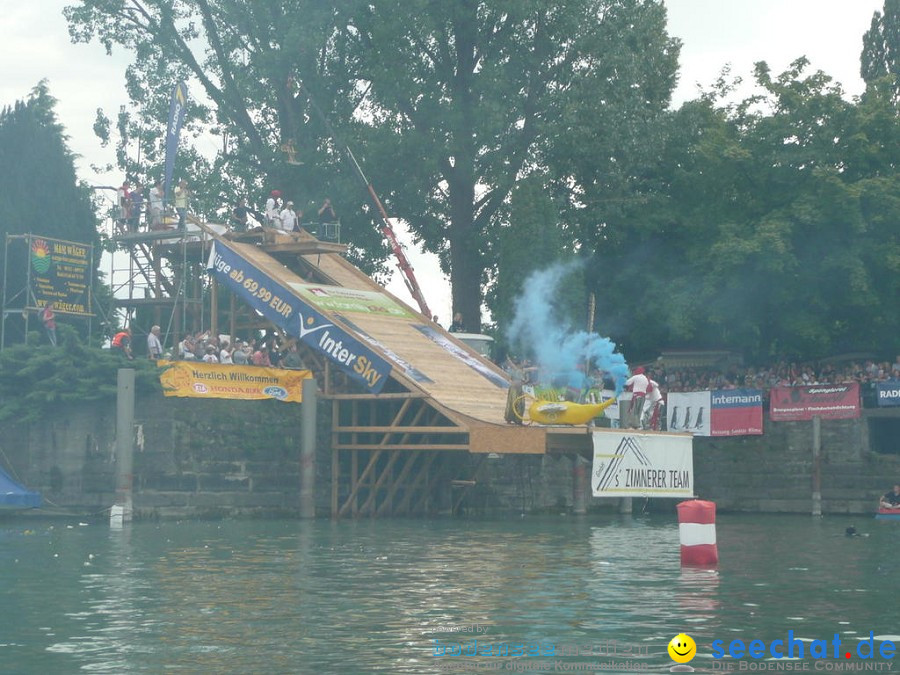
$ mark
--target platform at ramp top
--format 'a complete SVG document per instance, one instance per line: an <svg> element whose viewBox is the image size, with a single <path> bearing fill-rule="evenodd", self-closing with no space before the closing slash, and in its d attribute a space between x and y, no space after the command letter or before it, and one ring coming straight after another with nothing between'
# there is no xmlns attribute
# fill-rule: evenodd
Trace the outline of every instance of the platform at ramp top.
<svg viewBox="0 0 900 675"><path fill-rule="evenodd" d="M509 380L502 370L425 316L407 306L338 253L327 249L314 253L302 252L301 243L316 240L308 235L269 235L264 243L256 244L224 239L223 243L248 262L258 268L382 357L391 365L391 379L412 396L426 399L431 406L458 427L457 433L466 434L465 450L480 453L547 453L547 427L523 427L506 423L504 419ZM295 243L300 266L279 262ZM586 428L560 431L589 438ZM369 394L375 401L399 394ZM341 397L339 392L330 392L336 399Z"/></svg>

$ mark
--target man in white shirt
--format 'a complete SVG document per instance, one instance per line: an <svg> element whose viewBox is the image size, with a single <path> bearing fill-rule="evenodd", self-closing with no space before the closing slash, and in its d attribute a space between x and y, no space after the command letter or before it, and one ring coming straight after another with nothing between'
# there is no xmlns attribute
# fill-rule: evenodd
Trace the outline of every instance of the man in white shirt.
<svg viewBox="0 0 900 675"><path fill-rule="evenodd" d="M147 337L148 358L151 360L156 361L162 356L162 344L160 338L161 327L155 324L151 329Z"/></svg>
<svg viewBox="0 0 900 675"><path fill-rule="evenodd" d="M644 404L649 384L649 380L644 373L644 367L638 367L634 369L633 374L625 383L625 387L632 392L631 404L629 410L629 419L626 425L629 428L639 428L641 424Z"/></svg>
<svg viewBox="0 0 900 675"><path fill-rule="evenodd" d="M294 232L297 220L297 215L294 210L294 203L291 201L287 201L285 207L280 214L280 228L286 232Z"/></svg>

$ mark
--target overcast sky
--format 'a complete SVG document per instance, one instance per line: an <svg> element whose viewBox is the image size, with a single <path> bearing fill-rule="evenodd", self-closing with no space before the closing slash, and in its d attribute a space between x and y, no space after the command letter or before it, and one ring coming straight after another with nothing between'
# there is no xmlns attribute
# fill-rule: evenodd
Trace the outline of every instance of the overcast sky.
<svg viewBox="0 0 900 675"><path fill-rule="evenodd" d="M883 8L883 0L668 0L669 32L683 40L680 81L675 94L675 105L696 96L697 84L709 85L725 64L731 63L733 72L749 81L753 63L764 59L777 74L798 56L807 55L813 67L824 71L843 84L848 95L860 94L859 61L863 33L868 29L873 13ZM120 52L108 58L99 44L74 45L70 42L62 10L71 0L0 0L0 105L8 105L24 97L41 79L48 78L51 94L58 99L57 113L70 138L70 147L78 156L79 175L92 184L118 184L119 175L97 177L89 166L113 161L112 149L102 149L91 128L99 106L111 117L126 100L123 81L128 55ZM432 310L446 326L450 315L449 283L439 274L433 258L410 250L410 257ZM391 290L406 300L409 296L399 278L390 285Z"/></svg>

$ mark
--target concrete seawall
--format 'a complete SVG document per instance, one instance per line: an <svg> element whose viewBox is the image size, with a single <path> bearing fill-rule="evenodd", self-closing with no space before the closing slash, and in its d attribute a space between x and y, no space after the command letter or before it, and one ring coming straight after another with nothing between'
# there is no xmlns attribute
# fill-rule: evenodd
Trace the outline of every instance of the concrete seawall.
<svg viewBox="0 0 900 675"><path fill-rule="evenodd" d="M137 518L298 515L299 509L300 406L273 401L257 402L180 399L139 395L135 406L134 505ZM39 423L8 422L0 426L0 447L6 456L3 461L27 486L44 494L46 512L101 516L113 503L115 492L115 403L105 406L67 405ZM695 485L698 496L716 501L722 511L810 513L813 465L811 423L767 423L764 436L735 438L696 438L694 444ZM881 454L870 450L868 417L859 420L823 421L821 477L823 513L872 513L879 495L900 479L900 454ZM569 512L573 498L573 458L569 456L507 456L487 463L461 506L468 513L534 512ZM329 447L330 405L319 405L316 513L329 515L331 457ZM449 487L433 500L438 510L447 510L453 499ZM612 507L608 500L590 499L590 509ZM652 508L667 509L675 503L657 499Z"/></svg>

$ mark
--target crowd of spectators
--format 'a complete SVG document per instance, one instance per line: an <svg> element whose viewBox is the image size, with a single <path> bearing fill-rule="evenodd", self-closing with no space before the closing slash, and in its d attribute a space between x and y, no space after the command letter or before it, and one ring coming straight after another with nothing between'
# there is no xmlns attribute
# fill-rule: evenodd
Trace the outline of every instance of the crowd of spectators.
<svg viewBox="0 0 900 675"><path fill-rule="evenodd" d="M227 338L213 336L208 331L201 333L187 333L179 343L173 356L176 360L199 361L210 363L245 365L290 369L303 369L304 365L300 356L296 340L269 333L260 338L251 338L247 340L236 338L231 343Z"/></svg>
<svg viewBox="0 0 900 675"><path fill-rule="evenodd" d="M769 367L732 367L724 369L706 368L678 368L668 369L663 366L651 366L655 377L666 391L697 391L742 388L768 389L779 386L806 386L820 384L841 384L858 382L862 385L900 379L900 355L893 364L887 361L854 361L843 363L821 362L779 362Z"/></svg>

